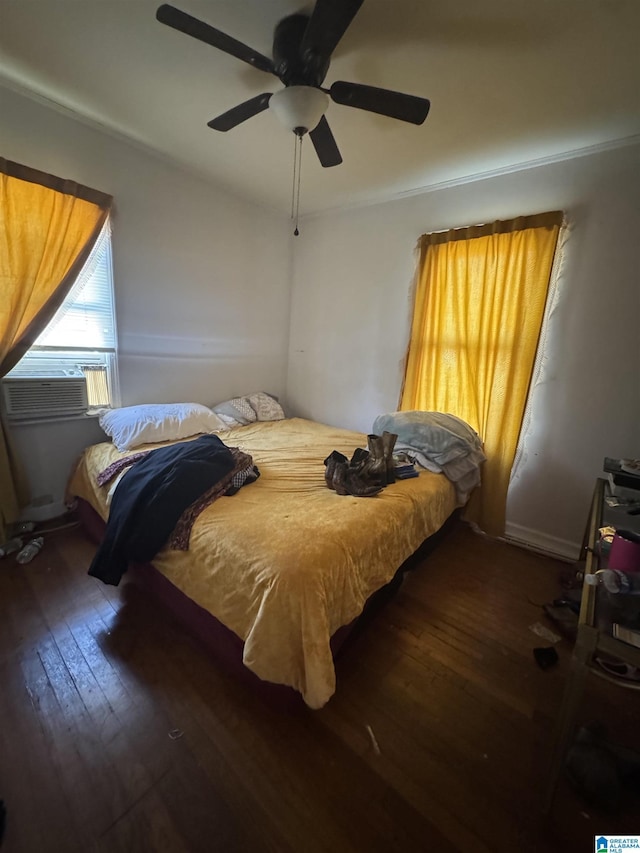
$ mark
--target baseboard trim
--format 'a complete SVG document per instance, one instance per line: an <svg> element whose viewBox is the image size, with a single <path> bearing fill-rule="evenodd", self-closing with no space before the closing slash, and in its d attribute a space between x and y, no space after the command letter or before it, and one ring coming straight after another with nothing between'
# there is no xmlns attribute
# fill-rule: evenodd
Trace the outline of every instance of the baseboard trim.
<svg viewBox="0 0 640 853"><path fill-rule="evenodd" d="M537 530L513 523L507 522L504 537L507 542L534 550L541 553L571 562L579 560L581 544L549 535Z"/></svg>

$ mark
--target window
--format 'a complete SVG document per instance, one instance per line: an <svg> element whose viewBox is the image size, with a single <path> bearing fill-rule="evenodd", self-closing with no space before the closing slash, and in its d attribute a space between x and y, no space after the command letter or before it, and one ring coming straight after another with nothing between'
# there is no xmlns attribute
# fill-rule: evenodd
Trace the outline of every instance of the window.
<svg viewBox="0 0 640 853"><path fill-rule="evenodd" d="M116 330L114 304L110 224L108 219L91 254L64 301L45 330L17 365L9 372L8 377L48 377L82 373L86 378L89 409L110 406L118 401L116 350Z"/></svg>

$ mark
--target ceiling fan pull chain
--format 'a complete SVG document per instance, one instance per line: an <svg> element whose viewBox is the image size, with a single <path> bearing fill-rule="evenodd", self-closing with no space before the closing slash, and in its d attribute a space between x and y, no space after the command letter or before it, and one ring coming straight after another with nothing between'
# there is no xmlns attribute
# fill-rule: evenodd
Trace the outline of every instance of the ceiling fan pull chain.
<svg viewBox="0 0 640 853"><path fill-rule="evenodd" d="M294 235L299 236L298 222L299 218L300 185L301 177L302 144L303 136L296 134L297 160L297 184L296 191L295 214L295 226ZM295 175L296 171L294 167L294 184L296 180Z"/></svg>

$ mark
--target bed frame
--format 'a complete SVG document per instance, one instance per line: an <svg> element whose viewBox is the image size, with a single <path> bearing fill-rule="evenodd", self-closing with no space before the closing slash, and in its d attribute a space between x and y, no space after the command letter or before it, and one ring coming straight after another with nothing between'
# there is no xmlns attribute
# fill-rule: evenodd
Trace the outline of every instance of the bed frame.
<svg viewBox="0 0 640 853"><path fill-rule="evenodd" d="M262 680L242 663L243 641L209 612L201 607L176 587L150 563L129 565L129 577L152 595L207 652L221 668L246 684L264 700L279 707L306 707L300 693L291 687ZM334 660L338 659L362 632L374 617L395 594L401 585L405 573L416 568L449 533L460 517L460 510L456 510L439 530L431 536L400 566L391 580L368 599L360 616L334 633L331 639L331 649ZM102 539L107 525L89 503L78 497L77 502L78 518L90 539L98 544Z"/></svg>

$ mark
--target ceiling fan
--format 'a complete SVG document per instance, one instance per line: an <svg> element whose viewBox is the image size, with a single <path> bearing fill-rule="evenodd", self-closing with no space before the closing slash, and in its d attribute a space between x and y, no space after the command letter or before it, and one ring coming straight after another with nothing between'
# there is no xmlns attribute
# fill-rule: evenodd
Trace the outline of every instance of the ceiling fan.
<svg viewBox="0 0 640 853"><path fill-rule="evenodd" d="M336 103L365 110L418 125L426 119L430 106L428 99L371 86L341 81L334 82L328 89L322 87L334 50L365 0L317 0L311 15L299 13L285 17L276 25L273 42L273 60L211 26L168 4L161 5L155 14L158 21L221 50L280 79L285 88L274 93L264 93L248 100L209 121L208 126L215 130L226 132L270 107L279 119L300 137L308 131L321 164L325 167L335 166L342 162L342 157L324 114L331 100Z"/></svg>

